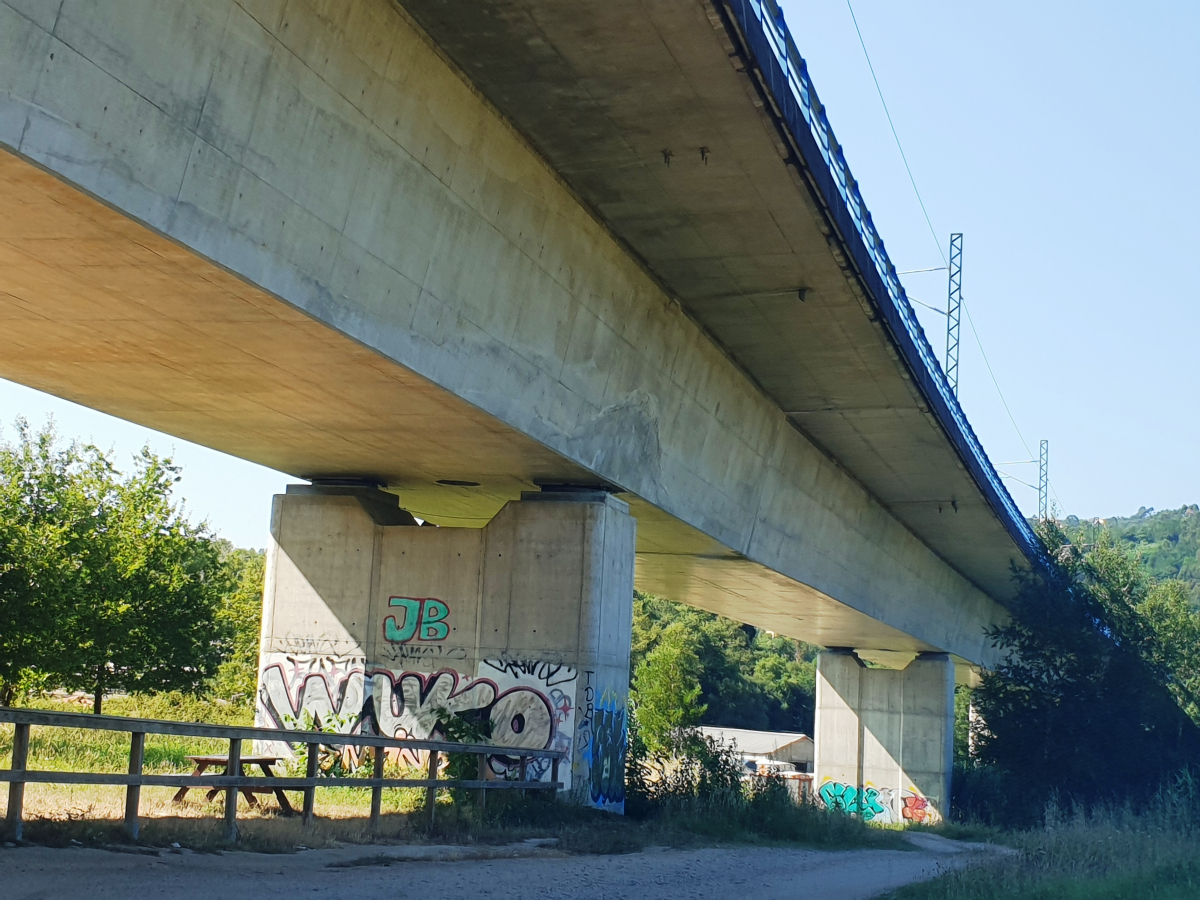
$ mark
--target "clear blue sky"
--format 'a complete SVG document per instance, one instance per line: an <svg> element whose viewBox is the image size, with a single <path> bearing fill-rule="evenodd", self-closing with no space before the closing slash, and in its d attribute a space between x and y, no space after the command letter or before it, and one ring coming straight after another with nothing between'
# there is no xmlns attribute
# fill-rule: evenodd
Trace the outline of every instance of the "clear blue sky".
<svg viewBox="0 0 1200 900"><path fill-rule="evenodd" d="M1165 508L1200 501L1200 423L1196 415L1200 297L1196 261L1200 251L1200 165L1200 3L902 3L856 0L855 12L911 167L942 246L952 230L965 233L963 295L1005 397L1033 455L1041 438L1051 440L1051 479L1062 511L1089 516L1133 513L1141 505ZM845 0L783 0L787 19L893 259L901 270L941 265L938 248L921 214L872 82ZM0 381L0 418L7 427L20 414L39 424L53 413L61 433L113 448L123 463L145 442L185 467L180 493L193 514L239 545L262 547L267 535L270 496L289 482L286 476ZM969 328L964 320L960 385L962 403L994 462L1030 459L1000 401ZM910 295L936 306L945 305L945 272L904 277ZM944 350L944 317L917 307L935 349ZM1036 509L1036 493L1010 480L1013 497L1030 514ZM1036 465L1013 465L1003 470L1036 484Z"/></svg>

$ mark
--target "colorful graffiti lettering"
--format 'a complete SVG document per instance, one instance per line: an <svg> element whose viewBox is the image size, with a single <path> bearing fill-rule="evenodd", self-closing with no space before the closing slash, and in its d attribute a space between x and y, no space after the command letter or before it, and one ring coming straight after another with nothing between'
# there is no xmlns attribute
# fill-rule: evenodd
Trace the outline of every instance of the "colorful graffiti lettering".
<svg viewBox="0 0 1200 900"><path fill-rule="evenodd" d="M594 707L592 723L592 738L589 757L590 768L591 796L593 803L603 806L623 803L625 798L624 778L627 737L626 709L618 694L608 693Z"/></svg>
<svg viewBox="0 0 1200 900"><path fill-rule="evenodd" d="M367 668L362 658L309 657L273 654L260 674L257 722L268 727L292 728L304 709L324 721L335 715L346 732L370 732L425 740L438 734L440 715L472 713L484 717L490 724L492 742L503 748L561 749L570 753L574 726L574 669L557 665L540 673L552 673L557 687L550 688L537 672L501 673L495 666L480 664L481 671L495 672L496 677L472 677L449 668L430 673L394 671L377 667ZM499 752L488 759L490 770L499 777L513 777L520 766L520 756ZM551 767L547 760L529 760L526 777L548 779ZM282 744L269 751L287 755L291 750ZM569 766L560 771L560 778L569 785Z"/></svg>
<svg viewBox="0 0 1200 900"><path fill-rule="evenodd" d="M861 816L863 820L883 824L918 823L933 824L940 821L941 817L934 805L913 787L903 791L891 788L878 788L870 784L859 787L826 779L818 791L818 798L827 808Z"/></svg>
<svg viewBox="0 0 1200 900"><path fill-rule="evenodd" d="M415 638L421 641L443 641L449 636L449 625L446 620L449 615L449 607L444 601L434 598L421 598L391 597L388 602L390 608L401 610L403 614L398 622L396 615L386 617L383 624L385 638L390 642L403 644Z"/></svg>
<svg viewBox="0 0 1200 900"><path fill-rule="evenodd" d="M904 819L917 823L924 823L932 819L932 808L924 796L906 796L903 800L904 805L901 810L901 814Z"/></svg>
<svg viewBox="0 0 1200 900"><path fill-rule="evenodd" d="M879 791L873 787L865 786L860 790L856 785L827 781L819 789L819 797L829 809L860 815L864 821L872 821L885 816L888 810L880 801Z"/></svg>
<svg viewBox="0 0 1200 900"><path fill-rule="evenodd" d="M363 658L324 656L309 657L288 655L264 668L260 675L256 723L267 727L280 728L293 727L302 710L307 710L322 723L345 722L344 731L353 731L363 707L364 662Z"/></svg>

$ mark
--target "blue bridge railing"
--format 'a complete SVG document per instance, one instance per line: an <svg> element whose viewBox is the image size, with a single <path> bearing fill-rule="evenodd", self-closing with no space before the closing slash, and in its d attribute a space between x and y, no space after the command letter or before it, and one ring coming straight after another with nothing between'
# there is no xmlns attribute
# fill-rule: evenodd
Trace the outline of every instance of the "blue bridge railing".
<svg viewBox="0 0 1200 900"><path fill-rule="evenodd" d="M1045 562L1042 546L999 477L965 415L916 316L834 133L776 0L727 0L741 31L808 169L814 178L838 230L920 388L975 479L1014 540L1033 563Z"/></svg>

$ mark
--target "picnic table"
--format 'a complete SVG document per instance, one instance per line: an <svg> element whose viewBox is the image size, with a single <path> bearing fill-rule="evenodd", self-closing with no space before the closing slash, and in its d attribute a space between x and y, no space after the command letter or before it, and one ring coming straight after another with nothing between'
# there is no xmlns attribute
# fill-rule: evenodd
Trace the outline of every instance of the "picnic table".
<svg viewBox="0 0 1200 900"><path fill-rule="evenodd" d="M243 787L239 789L250 806L257 806L257 801L253 794L262 793L274 793L285 815L294 815L294 810L282 789L266 787ZM196 767L192 775L199 776L203 774L211 767L222 767L222 774L228 774L228 755L210 755L208 756L191 756L185 757L194 763ZM264 774L269 777L274 777L271 767L279 761L280 757L274 756L249 756L241 758L238 775L245 775L245 766L258 765ZM173 802L180 803L191 788L184 786L173 796ZM213 787L207 794L206 799L211 802L223 788Z"/></svg>

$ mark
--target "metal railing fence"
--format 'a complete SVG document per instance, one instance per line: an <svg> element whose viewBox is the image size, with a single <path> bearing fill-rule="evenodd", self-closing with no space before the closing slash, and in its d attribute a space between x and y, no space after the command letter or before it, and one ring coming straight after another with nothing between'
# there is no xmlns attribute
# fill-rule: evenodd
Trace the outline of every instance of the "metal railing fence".
<svg viewBox="0 0 1200 900"><path fill-rule="evenodd" d="M484 806L487 790L560 790L559 768L566 751L377 736L179 722L79 713L64 713L25 709L0 708L0 722L15 725L11 767L0 771L0 782L9 782L6 828L14 840L22 839L24 787L30 783L109 785L126 786L125 829L132 838L138 838L140 793L142 786L223 789L226 838L237 840L237 793L244 788L303 791L303 819L307 825L314 820L316 788L330 787L371 789L370 828L377 831L384 788L425 788L425 812L432 825L436 806L436 791L444 787L478 790L478 803ZM35 770L27 768L32 726L122 732L130 734L128 773L108 773ZM230 741L225 775L143 774L146 734L223 739ZM307 745L306 777L240 775L243 740L277 741ZM368 777L324 777L316 772L321 745L373 748L373 774ZM425 779L383 778L386 749L429 752ZM439 758L444 752L476 755L478 779L438 779ZM487 757L497 755L519 759L518 780L486 779ZM530 759L551 760L550 781L528 779L527 764Z"/></svg>
<svg viewBox="0 0 1200 900"><path fill-rule="evenodd" d="M853 258L860 249L866 258L856 262L918 381L971 472L998 513L1007 530L1031 561L1044 563L1046 559L1042 546L1001 480L969 422L918 319L853 176L808 73L806 62L800 54L776 0L724 0L734 19L793 138L797 141L802 159L810 168L843 240L855 236L861 244L857 249L847 240ZM832 182L837 196L831 196L823 182ZM802 152L806 144L815 145L816 154ZM815 165L818 154L826 170L822 173ZM837 199L844 205L845 215L835 208Z"/></svg>

